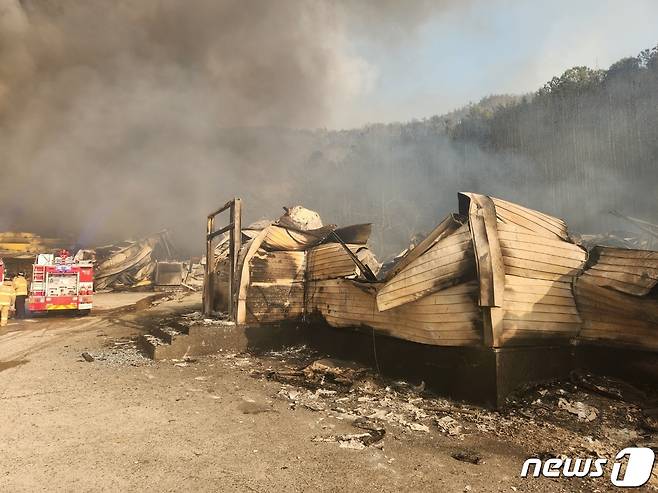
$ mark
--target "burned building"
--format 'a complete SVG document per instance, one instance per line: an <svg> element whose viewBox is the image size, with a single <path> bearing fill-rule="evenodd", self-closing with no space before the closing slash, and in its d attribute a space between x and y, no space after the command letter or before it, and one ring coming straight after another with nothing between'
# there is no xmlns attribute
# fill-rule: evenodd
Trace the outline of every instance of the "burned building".
<svg viewBox="0 0 658 493"><path fill-rule="evenodd" d="M219 311L230 309L237 326L259 327L261 335L276 325L292 323L301 339L355 359L366 360L388 373L412 373L449 395L499 405L514 388L532 381L564 376L591 357L579 357L580 348L596 347L598 352L621 345L644 356L646 374L655 374L654 352L658 348L657 301L654 288L658 280L658 252L597 248L590 253L571 239L563 220L501 199L473 193L459 193L458 211L449 215L419 243L382 269L367 246L370 225L357 225L344 228L298 219L311 211L289 209L278 221L261 223L225 236L208 260L210 265L206 295L206 310Z"/></svg>

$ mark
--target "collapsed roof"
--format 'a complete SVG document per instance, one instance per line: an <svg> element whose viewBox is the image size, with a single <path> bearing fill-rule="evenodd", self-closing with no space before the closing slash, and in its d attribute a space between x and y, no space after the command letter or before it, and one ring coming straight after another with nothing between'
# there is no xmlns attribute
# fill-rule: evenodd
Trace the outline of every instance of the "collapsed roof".
<svg viewBox="0 0 658 493"><path fill-rule="evenodd" d="M367 245L371 225L357 225L344 228L322 224L319 217L301 208L290 208L279 220L245 228L235 279L237 322L247 324L278 322L315 314L334 327L367 327L393 337L430 345L503 347L544 344L567 344L579 338L606 343L622 342L641 348L658 348L657 302L654 288L658 280L658 253L596 248L591 255L570 238L564 220L500 199L473 193L459 193L459 211L447 216L427 237L382 270ZM225 257L218 263L215 308L226 307L227 261ZM606 326L598 311L603 306L616 317L614 324ZM621 321L633 319L633 330L627 330ZM313 220L295 221L295 214L299 214ZM597 289L605 292L592 295Z"/></svg>

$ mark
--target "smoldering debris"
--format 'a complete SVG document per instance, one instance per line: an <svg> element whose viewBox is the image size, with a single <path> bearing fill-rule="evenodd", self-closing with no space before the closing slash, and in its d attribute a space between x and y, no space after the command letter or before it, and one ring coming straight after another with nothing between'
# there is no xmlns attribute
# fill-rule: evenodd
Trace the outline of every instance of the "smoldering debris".
<svg viewBox="0 0 658 493"><path fill-rule="evenodd" d="M315 361L303 369L303 374L306 381L318 386L322 386L326 383L344 385L351 385L362 377L367 372L366 368L357 365L350 362L337 360L328 358L324 358Z"/></svg>
<svg viewBox="0 0 658 493"><path fill-rule="evenodd" d="M86 244L107 241L113 237L136 236L154 227L172 227L188 249L192 249L203 226L200 218L218 194L241 189L244 182L254 183L271 166L283 171L282 176L294 175L295 164L313 151L311 132L277 130L282 127L311 128L327 126L337 102L349 100L371 81L371 66L350 49L347 36L346 12L353 10L349 3L289 1L284 4L257 1L247 6L232 0L204 0L189 4L164 0L145 0L135 4L120 0L47 2L8 0L0 8L0 143L3 149L5 180L14 184L2 197L9 204L18 203L18 192L23 206L1 228L19 225L40 231L69 228ZM29 186L45 170L64 179L54 188ZM281 192L263 182L255 196L278 198ZM63 188L84 190L84 196L93 198L82 208L79 194L63 192ZM66 226L49 223L52 216L69 217ZM399 18L380 14L389 10L378 7L379 20ZM175 195L183 200L162 200L163 194ZM38 214L46 202L50 207L49 215Z"/></svg>
<svg viewBox="0 0 658 493"><path fill-rule="evenodd" d="M614 377L595 375L591 373L577 370L575 370L570 373L571 382L576 385L609 398L627 402L635 402L639 404L643 404L647 402L647 397L646 393L629 383Z"/></svg>
<svg viewBox="0 0 658 493"><path fill-rule="evenodd" d="M578 417L579 420L587 422L593 421L597 418L599 413L596 408L579 401L569 401L563 398L558 398L558 407Z"/></svg>
<svg viewBox="0 0 658 493"><path fill-rule="evenodd" d="M458 421L451 416L447 415L440 418L436 418L435 423L440 430L445 433L451 436L461 436L462 428Z"/></svg>
<svg viewBox="0 0 658 493"><path fill-rule="evenodd" d="M483 463L483 459L479 453L471 450L461 450L452 454L453 458L459 461L466 462L476 465Z"/></svg>
<svg viewBox="0 0 658 493"><path fill-rule="evenodd" d="M210 358L224 367L247 373L252 377L278 383L270 397L286 402L290 412L315 412L324 433L310 435L308 439L318 443L337 443L340 447L361 450L370 447L386 448L386 440L412 433L417 438L438 436L457 446L456 452L471 450L461 445L470 444L474 437L504 438L538 454L544 452L555 456L581 454L590 456L611 457L626 445L651 443L655 438L650 428L655 419L650 402L658 397L653 389L643 404L626 394L621 398L594 391L570 381L558 381L521 389L508 400L507 406L497 411L489 410L436 396L418 385L382 377L370 369L351 362L326 358L304 347L293 347L257 355L249 354L221 353ZM356 430L352 432L337 432L336 427L347 425ZM585 374L588 381L602 383L597 375ZM477 456L480 463L483 454L476 452L472 455L464 455L463 460ZM577 413L586 410L582 420ZM590 420L593 412L597 416ZM618 387L622 381L616 380Z"/></svg>
<svg viewBox="0 0 658 493"><path fill-rule="evenodd" d="M101 350L90 352L83 352L81 361L118 368L128 366L151 366L155 364L153 360L145 356L138 347L136 338L122 338L109 340Z"/></svg>
<svg viewBox="0 0 658 493"><path fill-rule="evenodd" d="M81 352L81 357L87 362L93 362L95 359L92 355L87 352L83 352L82 354Z"/></svg>
<svg viewBox="0 0 658 493"><path fill-rule="evenodd" d="M358 450L361 450L369 446L379 444L383 439L386 432L382 427L381 429L369 430L368 432L351 434L332 435L322 436L314 436L310 441L317 442L337 442L341 448L346 448Z"/></svg>
<svg viewBox="0 0 658 493"><path fill-rule="evenodd" d="M95 272L94 279L96 291L117 290L152 286L155 281L154 277L159 260L171 260L173 249L168 238L167 231L135 241L125 241L105 246L95 248L91 253L95 259Z"/></svg>
<svg viewBox="0 0 658 493"><path fill-rule="evenodd" d="M627 216L617 211L612 210L610 214L618 218L624 222L624 227L629 227L633 231L619 230L611 231L603 233L587 234L576 234L572 235L577 243L582 245L589 250L598 246L618 248L646 250L658 250L658 225L645 220Z"/></svg>
<svg viewBox="0 0 658 493"><path fill-rule="evenodd" d="M195 311L187 314L183 314L179 320L177 320L177 324L188 327L193 325L216 326L234 326L235 324L233 321L229 320L226 314L223 314L223 317L221 316L210 318L205 317L200 311Z"/></svg>

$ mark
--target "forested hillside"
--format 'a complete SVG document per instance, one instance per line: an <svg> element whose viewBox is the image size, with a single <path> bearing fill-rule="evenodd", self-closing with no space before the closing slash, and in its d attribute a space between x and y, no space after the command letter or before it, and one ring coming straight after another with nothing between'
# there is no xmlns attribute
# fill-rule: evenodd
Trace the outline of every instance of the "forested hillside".
<svg viewBox="0 0 658 493"><path fill-rule="evenodd" d="M548 184L559 183L566 180L577 188L556 186L549 190L556 201L585 199L584 209L591 213L597 213L586 202L599 202L589 197L593 194L611 194L605 199L627 209L631 208L641 215L656 215L658 194L658 47L642 52L638 57L621 59L607 70L593 70L586 67L575 67L552 79L531 98L525 98L517 104L505 105L492 112L475 109L448 131L454 140L474 141L489 152L514 151L530 158L534 167ZM609 186L602 189L607 179Z"/></svg>
<svg viewBox="0 0 658 493"><path fill-rule="evenodd" d="M291 190L291 196L323 211L326 217L341 222L375 221L375 245L388 254L402 246L412 234L426 230L456 206L456 193L463 189L506 197L566 218L572 231L599 232L630 227L608 213L613 209L658 223L658 47L644 51L636 57L620 60L607 70L573 67L532 94L521 96L492 96L449 114L401 124L375 124L356 130L314 133L315 149L300 162L298 172L305 185ZM319 184L324 191L321 195L316 193Z"/></svg>

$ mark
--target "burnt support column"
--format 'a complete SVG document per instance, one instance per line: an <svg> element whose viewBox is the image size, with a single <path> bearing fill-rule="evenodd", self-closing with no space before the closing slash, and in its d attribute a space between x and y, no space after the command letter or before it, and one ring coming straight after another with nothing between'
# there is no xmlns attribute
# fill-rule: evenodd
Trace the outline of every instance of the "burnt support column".
<svg viewBox="0 0 658 493"><path fill-rule="evenodd" d="M213 243L214 238L224 233L229 232L228 297L227 303L229 317L234 321L237 312L236 305L237 299L236 292L237 282L236 275L238 258L241 246L241 202L239 198L235 198L217 210L208 215L206 237L206 262L203 297L203 311L206 316L210 316L214 310L214 295L215 257ZM229 209L230 222L227 226L215 231L215 216Z"/></svg>

